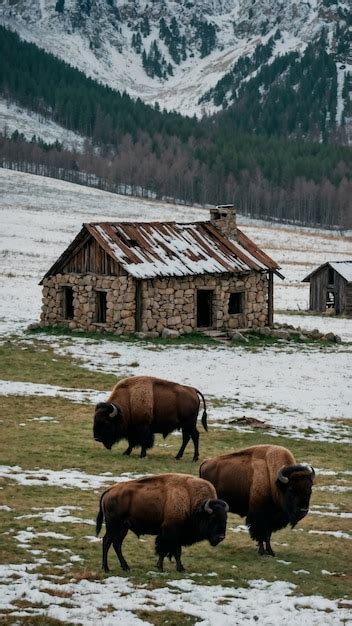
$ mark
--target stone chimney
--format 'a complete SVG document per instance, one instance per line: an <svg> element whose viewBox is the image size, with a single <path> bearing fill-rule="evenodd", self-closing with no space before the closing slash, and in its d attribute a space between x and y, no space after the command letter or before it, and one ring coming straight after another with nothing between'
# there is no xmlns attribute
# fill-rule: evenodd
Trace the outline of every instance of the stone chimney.
<svg viewBox="0 0 352 626"><path fill-rule="evenodd" d="M219 229L224 236L229 239L237 240L236 210L233 204L229 204L227 205L219 205L214 208L210 208L210 219L214 226Z"/></svg>

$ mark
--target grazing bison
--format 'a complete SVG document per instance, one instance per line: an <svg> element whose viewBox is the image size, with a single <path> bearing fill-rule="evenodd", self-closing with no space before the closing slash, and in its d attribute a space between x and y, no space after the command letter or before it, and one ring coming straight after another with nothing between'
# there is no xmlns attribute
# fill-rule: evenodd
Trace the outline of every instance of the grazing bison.
<svg viewBox="0 0 352 626"><path fill-rule="evenodd" d="M224 501L217 499L215 488L207 481L189 475L169 473L130 481L114 485L102 494L96 522L96 532L98 536L105 518L106 533L103 539L103 549L102 566L105 572L109 572L108 563L108 551L112 543L123 571L128 570L129 566L122 554L122 543L129 530L139 536L143 534L156 535L155 547L158 558L157 566L162 572L164 557L175 558L177 571L185 571L181 562L181 547L207 539L213 547L225 538L228 505Z"/></svg>
<svg viewBox="0 0 352 626"><path fill-rule="evenodd" d="M128 439L128 447L123 454L129 455L134 447L141 446L141 457L145 457L147 449L153 447L154 441L154 433L160 433L165 437L177 428L182 430L182 444L175 459L181 458L191 437L194 445L194 452L193 461L197 461L199 457L199 434L196 425L200 402L198 395L202 398L204 407L202 418L203 427L207 432L207 416L204 396L195 388L148 376L137 376L122 380L116 384L112 391L108 401L97 404L95 409L93 433L96 441L102 442L107 449L111 449L112 445L122 439Z"/></svg>
<svg viewBox="0 0 352 626"><path fill-rule="evenodd" d="M228 503L230 511L246 518L246 522L251 536L258 544L258 551L260 555L268 555L275 556L270 544L271 533L285 527L290 524L292 528L308 513L310 499L315 473L313 468L307 465L297 464L291 452L283 447L275 445L258 445L204 461L200 468L200 476L209 481L215 486L218 496Z"/></svg>

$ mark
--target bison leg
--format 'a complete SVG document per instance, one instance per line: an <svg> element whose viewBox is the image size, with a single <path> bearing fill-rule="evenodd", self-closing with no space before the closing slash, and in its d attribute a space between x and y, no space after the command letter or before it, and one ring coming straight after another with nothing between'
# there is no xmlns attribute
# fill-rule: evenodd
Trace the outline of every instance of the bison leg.
<svg viewBox="0 0 352 626"><path fill-rule="evenodd" d="M122 528L117 537L116 535L113 542L113 546L118 559L122 569L125 571L129 571L129 566L122 553L122 544L127 534L128 530L127 528Z"/></svg>
<svg viewBox="0 0 352 626"><path fill-rule="evenodd" d="M191 434L192 439L194 446L194 453L193 460L194 462L198 461L199 455L199 433L196 427L195 427Z"/></svg>
<svg viewBox="0 0 352 626"><path fill-rule="evenodd" d="M258 554L262 556L264 555L275 556L275 554L271 547L270 542L270 537L268 540L268 538L265 540L259 540L258 543Z"/></svg>
<svg viewBox="0 0 352 626"><path fill-rule="evenodd" d="M157 567L162 573L164 570L164 569L163 565L165 556L159 556L157 563Z"/></svg>
<svg viewBox="0 0 352 626"><path fill-rule="evenodd" d="M180 544L177 541L173 535L169 536L170 528L167 535L160 535L156 537L155 545L156 553L160 556L157 562L157 566L160 571L163 571L163 564L165 557L169 557L170 561L172 557L175 557L176 565L176 570L179 572L184 572L185 570L181 561L181 553L182 549Z"/></svg>
<svg viewBox="0 0 352 626"><path fill-rule="evenodd" d="M183 572L186 570L185 569L181 561L181 550L182 550L181 546L177 546L174 550L174 554L176 562L176 570L179 572Z"/></svg>
<svg viewBox="0 0 352 626"><path fill-rule="evenodd" d="M123 455L131 456L130 455L133 449L133 446L129 443L128 447L127 448L123 453Z"/></svg>
<svg viewBox="0 0 352 626"><path fill-rule="evenodd" d="M189 433L184 430L182 430L182 435L183 441L182 439L182 444L175 458L178 460L182 458L184 451L191 437L190 433Z"/></svg>
<svg viewBox="0 0 352 626"><path fill-rule="evenodd" d="M144 428L146 429L141 429L139 433L139 442L141 446L141 449L140 458L144 458L146 455L146 450L153 447L154 443L154 433L148 428Z"/></svg>
<svg viewBox="0 0 352 626"><path fill-rule="evenodd" d="M259 555L266 555L275 556L270 544L271 533L270 522L270 517L268 512L263 509L258 512L250 511L249 512L246 518L246 522L251 538L257 542Z"/></svg>
<svg viewBox="0 0 352 626"><path fill-rule="evenodd" d="M159 558L158 557L157 565L158 569L163 572L164 570L163 566L164 560L168 553L168 548L165 541L162 536L158 535L156 538L155 543L155 551Z"/></svg>
<svg viewBox="0 0 352 626"><path fill-rule="evenodd" d="M104 572L108 573L110 571L108 565L108 551L111 545L112 541L111 536L107 533L106 533L103 538L102 562L102 567L104 571Z"/></svg>
<svg viewBox="0 0 352 626"><path fill-rule="evenodd" d="M266 548L266 554L274 557L275 555L275 554L271 547L270 542L270 535L265 542Z"/></svg>

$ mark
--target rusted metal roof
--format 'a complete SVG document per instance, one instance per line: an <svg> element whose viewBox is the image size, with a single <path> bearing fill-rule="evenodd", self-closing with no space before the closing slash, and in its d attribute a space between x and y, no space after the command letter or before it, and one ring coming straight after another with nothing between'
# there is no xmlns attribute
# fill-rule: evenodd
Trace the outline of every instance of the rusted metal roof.
<svg viewBox="0 0 352 626"><path fill-rule="evenodd" d="M162 222L117 222L86 223L76 237L42 279L61 271L70 258L72 258L88 237L92 236L111 257L129 274L138 279L206 274L233 273L253 270L262 271L271 270L282 278L278 264L257 247L241 230L237 229L237 240L229 240L215 226L212 221L190 223Z"/></svg>
<svg viewBox="0 0 352 626"><path fill-rule="evenodd" d="M128 273L138 279L161 277L194 275L208 273L238 272L252 270L260 271L270 269L278 273L279 266L239 230L237 230L238 241L227 240L212 222L178 223L173 222L155 223L122 223L92 223L83 225L122 267Z"/></svg>

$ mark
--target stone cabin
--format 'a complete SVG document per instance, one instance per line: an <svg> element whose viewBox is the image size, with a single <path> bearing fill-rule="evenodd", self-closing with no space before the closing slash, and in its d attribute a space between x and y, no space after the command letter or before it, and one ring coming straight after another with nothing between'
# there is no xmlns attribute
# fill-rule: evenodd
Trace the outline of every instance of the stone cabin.
<svg viewBox="0 0 352 626"><path fill-rule="evenodd" d="M325 311L329 309L334 309L337 314L343 314L348 317L352 317L352 259L344 261L327 262L317 268L304 278L302 282L310 282L310 302L309 309L313 311Z"/></svg>
<svg viewBox="0 0 352 626"><path fill-rule="evenodd" d="M43 299L41 326L65 324L71 329L102 330L123 334L138 332L148 333L152 336L162 334L164 329L186 332L209 329L226 332L230 329L259 327L271 324L273 319L273 274L280 276L278 264L257 247L236 225L236 213L233 205L223 205L210 210L210 221L189 223L160 222L144 223L86 223L76 237L42 279Z"/></svg>

